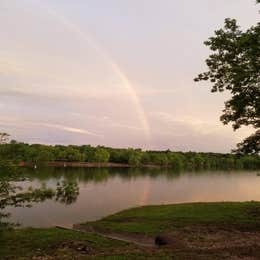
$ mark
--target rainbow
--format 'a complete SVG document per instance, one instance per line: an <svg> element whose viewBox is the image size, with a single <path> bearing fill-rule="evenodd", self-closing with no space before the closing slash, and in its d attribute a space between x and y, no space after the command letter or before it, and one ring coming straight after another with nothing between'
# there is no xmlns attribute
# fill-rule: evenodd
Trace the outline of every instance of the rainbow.
<svg viewBox="0 0 260 260"><path fill-rule="evenodd" d="M53 9L48 6L43 6L41 1L39 4L42 8L46 10L47 13L74 33L95 50L112 69L118 77L122 83L122 85L125 89L130 97L132 101L139 120L141 124L147 143L150 139L151 135L151 132L147 117L136 90L132 85L128 78L116 62L96 43L90 35L84 32L74 24L63 16L59 14Z"/></svg>
<svg viewBox="0 0 260 260"><path fill-rule="evenodd" d="M143 189L140 195L139 202L138 200L138 205L141 206L146 205L148 202L149 196L150 198L151 186L151 182L150 180L146 180L143 186Z"/></svg>

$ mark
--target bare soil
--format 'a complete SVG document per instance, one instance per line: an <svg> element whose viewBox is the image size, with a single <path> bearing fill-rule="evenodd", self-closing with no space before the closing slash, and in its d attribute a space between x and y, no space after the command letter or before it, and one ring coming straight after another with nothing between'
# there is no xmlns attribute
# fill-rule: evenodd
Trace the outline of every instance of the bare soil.
<svg viewBox="0 0 260 260"><path fill-rule="evenodd" d="M103 231L104 232L89 229L89 227L74 227L79 230L94 233L110 238L132 243L146 251L148 251L156 255L156 251L165 250L170 254L172 253L179 255L182 251L186 256L183 258L181 257L177 259L186 259L187 254L191 256L188 259L207 259L207 255L212 256L208 259L232 259L236 260L240 259L249 260L255 260L260 259L260 231L243 231L238 229L226 227L195 225L177 229L173 232L161 235L171 238L169 244L162 246L156 246L154 242L156 236L151 236L133 233L119 233Z"/></svg>

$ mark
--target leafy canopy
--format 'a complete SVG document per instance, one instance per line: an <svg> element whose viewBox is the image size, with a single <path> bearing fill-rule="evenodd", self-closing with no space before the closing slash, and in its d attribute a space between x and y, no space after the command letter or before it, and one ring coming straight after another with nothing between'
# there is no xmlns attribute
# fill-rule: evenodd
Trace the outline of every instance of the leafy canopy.
<svg viewBox="0 0 260 260"><path fill-rule="evenodd" d="M204 44L209 47L212 52L206 60L208 71L200 74L195 78L195 81L209 81L213 84L211 92L221 92L226 90L231 93L231 99L225 102L225 107L220 119L224 124L232 123L234 131L242 126L251 126L256 129L255 134L245 139L242 143L238 144L238 152L243 153L254 153L258 154L260 150L260 62L260 23L243 32L237 24L236 20L227 18L225 22L224 28L215 31L215 36L209 38Z"/></svg>

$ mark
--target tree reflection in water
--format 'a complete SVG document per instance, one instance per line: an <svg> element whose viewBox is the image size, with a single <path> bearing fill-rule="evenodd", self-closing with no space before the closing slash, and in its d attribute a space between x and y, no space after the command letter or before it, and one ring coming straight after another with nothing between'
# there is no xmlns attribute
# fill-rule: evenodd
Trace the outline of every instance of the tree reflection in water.
<svg viewBox="0 0 260 260"><path fill-rule="evenodd" d="M76 180L64 180L60 183L58 182L54 188L47 186L44 181L41 186L36 188L29 187L27 188L20 183L24 181L24 175L19 173L16 167L11 163L6 161L4 162L0 162L0 170L1 174L0 181L0 231L4 229L12 227L17 225L8 221L10 214L6 213L5 210L8 207L31 207L33 204L43 202L49 200L54 199L59 202L67 205L76 202L77 198L79 194L79 189L78 184Z"/></svg>

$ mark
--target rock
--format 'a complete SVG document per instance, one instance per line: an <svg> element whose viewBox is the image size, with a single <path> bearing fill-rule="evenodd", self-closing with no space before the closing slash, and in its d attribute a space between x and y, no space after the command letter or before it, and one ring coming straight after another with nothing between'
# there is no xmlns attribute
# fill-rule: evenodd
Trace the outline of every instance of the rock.
<svg viewBox="0 0 260 260"><path fill-rule="evenodd" d="M66 249L72 249L78 251L82 253L85 253L90 254L92 250L90 247L83 242L75 241L67 241L63 243L60 246L61 248Z"/></svg>
<svg viewBox="0 0 260 260"><path fill-rule="evenodd" d="M156 245L161 246L166 245L173 244L173 239L171 237L163 235L160 235L156 236L154 241Z"/></svg>

